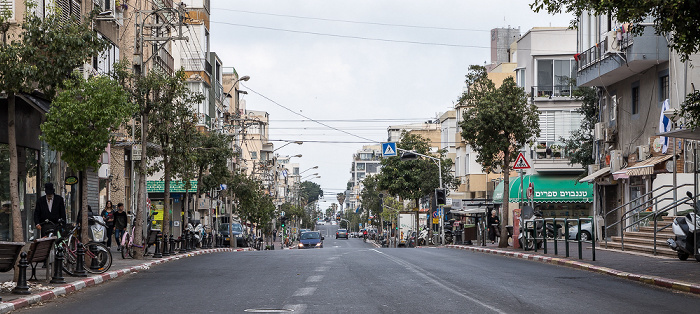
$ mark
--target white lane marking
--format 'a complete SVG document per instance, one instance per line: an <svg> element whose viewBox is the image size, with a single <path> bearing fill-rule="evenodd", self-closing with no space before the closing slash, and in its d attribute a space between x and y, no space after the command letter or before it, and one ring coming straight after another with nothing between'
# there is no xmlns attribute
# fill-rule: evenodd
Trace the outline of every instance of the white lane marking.
<svg viewBox="0 0 700 314"><path fill-rule="evenodd" d="M305 288L301 288L297 289L293 295L293 296L297 297L298 296L307 296L311 295L315 292L316 288L317 287L303 287Z"/></svg>
<svg viewBox="0 0 700 314"><path fill-rule="evenodd" d="M320 266L315 269L316 272L323 272L328 270L330 268L327 266Z"/></svg>
<svg viewBox="0 0 700 314"><path fill-rule="evenodd" d="M290 304L288 305L284 305L284 308L292 310L293 313L304 313L307 307L307 305L305 304Z"/></svg>
<svg viewBox="0 0 700 314"><path fill-rule="evenodd" d="M334 260L338 258L338 256L332 256L327 259L331 260Z"/></svg>
<svg viewBox="0 0 700 314"><path fill-rule="evenodd" d="M330 260L325 260L327 261L323 261L322 264L327 264L325 265L330 264L334 262Z"/></svg>
<svg viewBox="0 0 700 314"><path fill-rule="evenodd" d="M476 298L468 295L464 293L457 291L459 287L454 286L452 287L447 286L446 284L428 275L427 276L427 271L407 262L386 254L375 249L372 250L388 259L393 262L399 265L404 267L418 276L447 291L484 307L494 312L499 313L506 313L493 306L487 304L480 301Z"/></svg>
<svg viewBox="0 0 700 314"><path fill-rule="evenodd" d="M309 276L306 280L306 282L319 282L323 279L324 275L312 275L314 276Z"/></svg>

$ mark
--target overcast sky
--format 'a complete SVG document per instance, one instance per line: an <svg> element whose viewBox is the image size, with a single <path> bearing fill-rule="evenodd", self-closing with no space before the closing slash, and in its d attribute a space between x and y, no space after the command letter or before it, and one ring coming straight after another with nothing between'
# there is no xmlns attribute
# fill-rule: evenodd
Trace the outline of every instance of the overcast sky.
<svg viewBox="0 0 700 314"><path fill-rule="evenodd" d="M247 75L252 78L240 88L249 92L244 96L248 109L265 111L270 114L270 138L278 149L288 141L305 141L302 145L291 144L275 152L282 156L302 154L303 158L293 158L291 162L298 162L302 171L316 165L319 169L306 171L302 176L318 172L321 178L311 180L321 185L326 196L320 206L323 211L336 201L335 194L344 190L349 179L352 155L365 144L379 143L387 139L387 127L391 125L424 122L452 108L463 88L468 65L490 63L490 30L499 27L519 27L522 34L533 27L548 26L568 26L571 16L565 15L534 14L529 8L530 1L510 0L471 1L463 0L266 0L245 1L211 0L211 50L217 53L226 67L235 67L240 76Z"/></svg>

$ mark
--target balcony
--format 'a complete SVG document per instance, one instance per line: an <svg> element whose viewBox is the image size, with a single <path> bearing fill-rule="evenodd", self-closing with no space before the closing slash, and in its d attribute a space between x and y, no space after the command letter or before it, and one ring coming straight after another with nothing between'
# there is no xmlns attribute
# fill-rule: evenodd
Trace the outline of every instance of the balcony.
<svg viewBox="0 0 700 314"><path fill-rule="evenodd" d="M223 91L223 87L221 83L222 82L217 81L215 85L215 98L217 101L221 101L222 99Z"/></svg>
<svg viewBox="0 0 700 314"><path fill-rule="evenodd" d="M575 88L574 85L559 85L537 86L532 86L530 96L533 101L539 98L544 98L551 99L555 97L565 97L570 98L572 90Z"/></svg>
<svg viewBox="0 0 700 314"><path fill-rule="evenodd" d="M166 73L172 74L174 71L174 59L170 53L165 49L159 49L155 61Z"/></svg>
<svg viewBox="0 0 700 314"><path fill-rule="evenodd" d="M211 84L211 73L212 67L210 62L204 58L182 58L181 62L185 72L193 72L200 75L208 84Z"/></svg>
<svg viewBox="0 0 700 314"><path fill-rule="evenodd" d="M634 36L629 32L621 34L621 41L615 32L611 33L601 42L577 55L578 65L577 83L581 86L608 86L634 75L658 64L669 60L669 50L667 41L664 36L655 35L653 27L647 26L641 36Z"/></svg>

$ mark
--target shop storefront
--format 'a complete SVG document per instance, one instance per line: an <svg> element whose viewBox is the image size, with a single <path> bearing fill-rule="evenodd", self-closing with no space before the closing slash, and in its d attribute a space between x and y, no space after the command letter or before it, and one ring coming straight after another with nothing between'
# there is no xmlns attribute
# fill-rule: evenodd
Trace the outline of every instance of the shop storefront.
<svg viewBox="0 0 700 314"><path fill-rule="evenodd" d="M183 206L185 199L185 192L184 181L175 180L170 182L170 205L171 211L168 213L171 227L175 236L179 236L182 230L184 215ZM155 208L153 219L153 228L162 230L163 216L164 218L164 181L152 180L148 180L146 186L149 199L154 210ZM194 202L193 197L197 188L197 180L191 180L189 190L190 202ZM192 210L193 204L190 204L190 211L188 216L191 220L193 216Z"/></svg>
<svg viewBox="0 0 700 314"><path fill-rule="evenodd" d="M593 195L593 185L589 183L578 183L575 176L553 176L525 175L521 181L520 177L511 177L509 191L509 203L516 204L513 208L517 208L518 204L522 202L532 202L534 209L540 211L544 217L571 218L588 217L593 215L592 209ZM494 203L502 204L503 200L503 181L496 188L494 192ZM527 188L532 185L533 188L531 201L527 196ZM522 183L525 189L521 188Z"/></svg>

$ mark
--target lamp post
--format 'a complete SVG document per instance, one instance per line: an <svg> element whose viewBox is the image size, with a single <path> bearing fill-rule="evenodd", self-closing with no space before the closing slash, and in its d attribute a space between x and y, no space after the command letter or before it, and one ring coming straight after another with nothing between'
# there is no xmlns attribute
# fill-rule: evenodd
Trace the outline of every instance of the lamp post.
<svg viewBox="0 0 700 314"><path fill-rule="evenodd" d="M315 167L311 167L299 173L300 175L309 170L314 169L318 169L318 166L313 166Z"/></svg>
<svg viewBox="0 0 700 314"><path fill-rule="evenodd" d="M397 147L397 150L402 152L401 156L401 160L412 160L417 159L418 156L424 157L430 159L438 165L439 175L439 188L443 189L442 175L441 170L441 159L426 155L421 154L414 151L410 151L402 149ZM441 242L443 245L445 241L444 236L444 209L441 205L439 208L440 215L439 220L440 218L440 234Z"/></svg>

